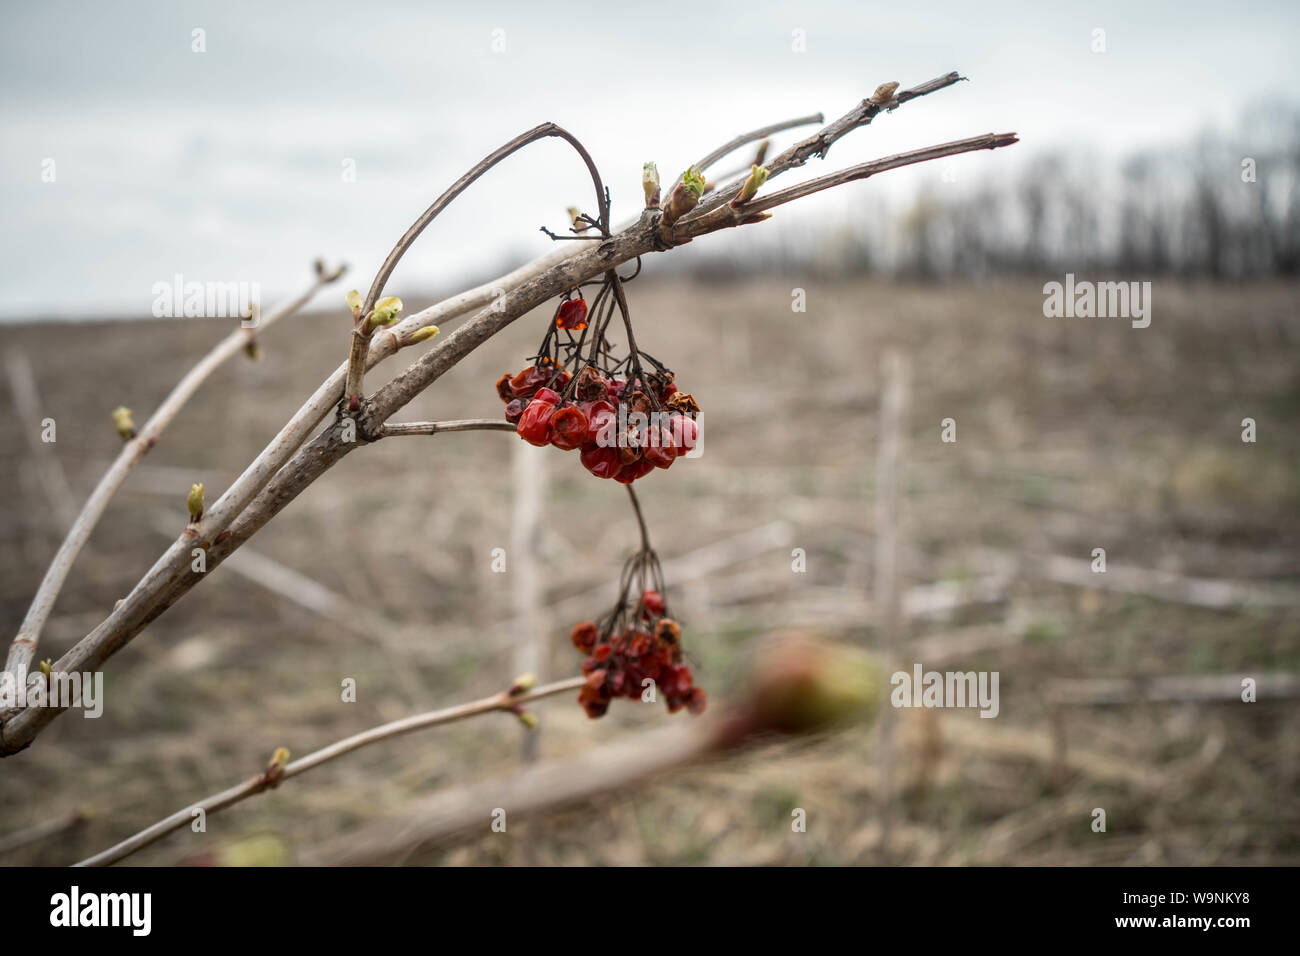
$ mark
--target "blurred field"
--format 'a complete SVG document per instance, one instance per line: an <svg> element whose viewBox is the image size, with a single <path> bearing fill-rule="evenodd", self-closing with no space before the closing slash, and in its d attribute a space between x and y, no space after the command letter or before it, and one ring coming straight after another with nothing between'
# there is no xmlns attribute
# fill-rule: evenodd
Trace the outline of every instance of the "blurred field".
<svg viewBox="0 0 1300 956"><path fill-rule="evenodd" d="M888 856L877 849L883 800L876 732L866 729L753 751L535 819L411 857L413 863L1244 864L1300 862L1300 710L1295 701L1139 703L1052 709L1054 679L1300 673L1300 322L1295 284L1186 285L1157 281L1152 327L1136 331L1125 321L1044 319L1040 283L917 284L807 282L808 312L791 313L791 282L654 282L648 273L628 287L641 346L672 365L706 411L706 454L637 483L659 554L697 568L667 582L702 684L719 701L735 683L753 638L775 627L804 627L871 648L876 642L870 599L880 353L902 347L912 361L903 572L912 608L904 658L940 670L999 670L1002 714L901 712L897 800ZM385 441L348 457L253 540L251 547L367 608L355 621L316 615L223 566L110 662L102 719L63 715L28 751L0 763L1 836L87 808L95 817L68 833L0 858L0 863L70 863L260 769L276 745L300 754L378 722L496 692L512 677L511 575L491 573L491 549L510 546L511 435L479 432ZM204 387L112 503L61 598L37 656L59 656L127 593L183 522L188 484L203 480L213 501L346 351L347 318L337 310L284 322L265 337L263 362L234 361ZM206 835L180 831L134 858L143 865L218 859L294 861L313 845L452 784L505 774L520 760L521 728L507 715L491 715L354 753L209 820ZM79 504L117 450L109 410L125 403L141 423L226 322L194 321L0 327L0 345L29 354ZM551 642L547 679L578 672L568 627L605 609L637 532L622 487L590 477L573 457L548 448L551 480L544 543ZM13 635L60 536L18 430L40 428L9 413L0 420L5 494L0 511L0 631ZM404 411L401 420L498 416L494 380L533 350L546 318L536 313L484 347ZM686 715L623 702L594 723L566 696L539 704L541 758L574 753ZM1132 569L1248 584L1276 605L1216 609L1119 590ZM1046 579L1050 555L1086 563L1097 546L1107 549L1106 589ZM357 678L359 702L339 703L341 678ZM1108 833L1090 832L1092 807L1107 809ZM1240 441L1242 418L1258 421L1258 443ZM808 573L791 573L791 549L806 549ZM1069 742L1063 766L1054 761L1054 727ZM940 421L956 419L958 442L940 442ZM807 810L808 832L791 833L793 807ZM355 537L362 560L345 559Z"/></svg>

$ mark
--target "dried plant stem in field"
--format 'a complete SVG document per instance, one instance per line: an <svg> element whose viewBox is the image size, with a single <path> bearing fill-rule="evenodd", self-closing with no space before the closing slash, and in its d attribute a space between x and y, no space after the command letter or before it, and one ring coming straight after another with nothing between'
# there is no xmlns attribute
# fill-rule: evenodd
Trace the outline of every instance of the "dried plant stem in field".
<svg viewBox="0 0 1300 956"><path fill-rule="evenodd" d="M492 284L472 290L376 333L365 352L367 369L400 349L412 333L439 317L479 310L354 411L355 422L338 420L304 446L303 442L345 394L346 365L327 380L226 492L202 513L158 560L111 614L53 665L58 672L96 669L204 577L189 570L191 549L204 546L209 570L242 544L325 471L372 437L380 437L386 420L485 341L537 306L632 260L652 252L669 250L707 233L762 220L766 210L817 191L906 165L975 150L999 148L1016 142L1015 134L987 134L859 165L799 187L733 204L744 183L707 194L689 215L667 226L659 208L646 208L634 223L603 238L578 240ZM895 95L896 85L886 84L849 113L785 152L764 167L768 179L826 152L834 142L882 112L955 83L961 78L955 72ZM25 748L61 711L56 707L23 709L0 724L0 756ZM557 127L546 124L520 137L563 136L576 146L593 173L601 206L599 225L608 232L608 204L586 151ZM408 231L388 259L387 270L439 209L437 202ZM382 269L360 314L373 307L387 273ZM477 167L465 176L475 178L483 172Z"/></svg>
<svg viewBox="0 0 1300 956"><path fill-rule="evenodd" d="M117 862L192 822L196 809L212 814L279 785L283 780L293 777L366 746L412 732L495 711L518 712L526 703L578 689L585 679L578 677L514 693L519 684L498 694L468 703L399 719L350 736L286 764L274 775L264 773L186 807L106 850L80 862L76 866L103 866Z"/></svg>

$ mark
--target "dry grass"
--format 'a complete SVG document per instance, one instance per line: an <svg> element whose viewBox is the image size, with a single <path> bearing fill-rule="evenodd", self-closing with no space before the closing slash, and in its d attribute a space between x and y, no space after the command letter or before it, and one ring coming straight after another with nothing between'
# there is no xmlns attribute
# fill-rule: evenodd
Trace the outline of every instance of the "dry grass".
<svg viewBox="0 0 1300 956"><path fill-rule="evenodd" d="M1145 331L1114 320L1045 320L1039 286L1019 283L925 287L870 282L808 286L808 313L790 313L790 283L655 284L647 276L629 287L642 346L670 363L706 409L706 455L639 483L657 547L666 560L778 520L790 526L789 540L695 579L668 582L709 692L726 695L753 637L774 625L803 625L871 646L869 595L878 356L887 344L905 347L914 363L904 584L969 583L997 571L989 551L1086 557L1103 546L1110 562L1203 577L1296 585L1300 566L1300 374L1295 286L1156 286L1155 320ZM88 806L95 819L0 862L63 863L78 859L205 794L258 771L278 744L299 754L376 722L500 690L510 674L510 576L491 573L491 549L509 546L510 435L469 433L385 441L345 460L254 540L252 547L369 606L392 626L369 639L340 621L321 619L223 568L119 655L106 672L106 712L97 722L65 714L26 752L0 764L5 834ZM1069 766L1054 772L1044 687L1051 678L1300 671L1300 609L1218 612L1017 576L983 601L913 620L911 639L965 634L972 649L933 666L1001 672L1002 716L905 714L891 861L909 863L1290 863L1300 860L1299 709L1292 703L1132 706L1068 712ZM418 863L876 863L881 789L869 731L753 752L528 822L417 858ZM222 490L317 382L343 358L348 324L342 306L333 314L288 320L268 336L262 363L235 362L205 387L111 506L59 603L38 656L59 656L128 590L165 543L152 524L159 511L179 529L190 481ZM209 821L207 834L178 833L137 857L140 863L293 861L298 850L453 782L508 772L521 747L513 719L494 716L363 751ZM225 323L200 321L4 328L0 340L30 353L74 490L83 496L116 450L108 411L122 403L145 415ZM602 610L636 530L622 492L555 452L547 534L548 593L557 600L604 586L583 616ZM0 620L13 633L58 539L17 429L40 427L7 415L0 423L4 443ZM403 419L477 417L499 413L492 382L533 348L544 318L533 315L475 354L410 407ZM564 755L669 718L658 708L617 707L598 723L562 697L543 706L542 756ZM554 619L550 677L575 671L568 617ZM356 566L343 562L349 528L364 515L377 526ZM807 549L808 573L790 573L790 548ZM1257 445L1238 440L1245 416L1260 423ZM339 702L342 678L357 678L359 702ZM1091 808L1107 808L1108 833L1090 832ZM957 419L957 444L939 442L940 420ZM808 811L808 833L791 833L792 808Z"/></svg>

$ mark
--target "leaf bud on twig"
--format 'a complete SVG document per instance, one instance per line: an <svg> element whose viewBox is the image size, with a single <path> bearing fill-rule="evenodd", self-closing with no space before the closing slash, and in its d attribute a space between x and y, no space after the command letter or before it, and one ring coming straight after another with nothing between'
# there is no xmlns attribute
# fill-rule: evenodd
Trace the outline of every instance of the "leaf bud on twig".
<svg viewBox="0 0 1300 956"><path fill-rule="evenodd" d="M683 175L681 181L677 182L664 205L662 225L670 226L693 209L698 202L705 189L705 178L691 166Z"/></svg>
<svg viewBox="0 0 1300 956"><path fill-rule="evenodd" d="M652 162L648 162L643 165L642 182L645 198L646 208L657 207L661 201L659 176L656 164Z"/></svg>
<svg viewBox="0 0 1300 956"><path fill-rule="evenodd" d="M111 413L116 431L124 440L128 440L136 436L136 429L133 422L131 410L124 406L120 406Z"/></svg>

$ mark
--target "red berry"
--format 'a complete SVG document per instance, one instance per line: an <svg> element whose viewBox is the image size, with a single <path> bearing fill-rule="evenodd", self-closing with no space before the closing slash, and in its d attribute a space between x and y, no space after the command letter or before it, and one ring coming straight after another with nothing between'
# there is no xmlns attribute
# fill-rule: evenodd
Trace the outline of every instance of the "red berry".
<svg viewBox="0 0 1300 956"><path fill-rule="evenodd" d="M525 409L516 427L517 432L523 439L536 446L544 446L550 442L552 435L552 423L555 413L554 404L534 399Z"/></svg>
<svg viewBox="0 0 1300 956"><path fill-rule="evenodd" d="M626 676L625 672L620 670L613 670L608 673L605 684L611 696L617 696L622 692Z"/></svg>
<svg viewBox="0 0 1300 956"><path fill-rule="evenodd" d="M651 615L657 617L662 616L665 609L665 603L663 597L657 590L648 589L643 592L641 601L646 611Z"/></svg>
<svg viewBox="0 0 1300 956"><path fill-rule="evenodd" d="M517 424L524 410L524 403L519 399L511 399L506 406L505 413L505 417L508 422Z"/></svg>
<svg viewBox="0 0 1300 956"><path fill-rule="evenodd" d="M698 425L696 421L684 415L672 415L671 420L671 433L672 443L679 457L695 447L698 437Z"/></svg>
<svg viewBox="0 0 1300 956"><path fill-rule="evenodd" d="M550 405L557 405L560 400L560 395L555 391L547 387L542 387L537 390L533 397L533 401L541 402Z"/></svg>
<svg viewBox="0 0 1300 956"><path fill-rule="evenodd" d="M575 405L567 404L556 412L553 421L552 445L563 450L571 450L585 443L587 439L588 421L583 411Z"/></svg>
<svg viewBox="0 0 1300 956"><path fill-rule="evenodd" d="M602 447L591 441L581 447L580 459L584 467L597 477L602 478L612 478L619 474L622 467L619 451L616 447Z"/></svg>
<svg viewBox="0 0 1300 956"><path fill-rule="evenodd" d="M657 468L668 469L677 457L677 453L670 430L662 428L657 425L652 425L647 431L645 446L643 450L643 457Z"/></svg>
<svg viewBox="0 0 1300 956"><path fill-rule="evenodd" d="M552 370L537 366L530 366L518 373L509 383L514 396L521 399L531 398L537 390L548 382L552 376Z"/></svg>
<svg viewBox="0 0 1300 956"><path fill-rule="evenodd" d="M510 402L515 396L511 384L512 375L507 372L498 380L496 386L499 396L503 402Z"/></svg>
<svg viewBox="0 0 1300 956"><path fill-rule="evenodd" d="M617 415L615 407L608 402L599 400L591 403L587 412L588 424L587 441L612 447L616 442L615 430L617 426ZM601 440L604 432L604 441Z"/></svg>
<svg viewBox="0 0 1300 956"><path fill-rule="evenodd" d="M590 653L594 648L599 636L598 630L594 622L587 621L577 624L573 629L571 638L575 648L584 653Z"/></svg>
<svg viewBox="0 0 1300 956"><path fill-rule="evenodd" d="M586 318L588 309L585 300L579 298L563 302L557 311L556 320L556 327L561 329L578 330L585 329L587 325Z"/></svg>
<svg viewBox="0 0 1300 956"><path fill-rule="evenodd" d="M623 465L622 469L613 477L621 483L629 484L648 473L654 470L654 464L644 459L640 459L629 464Z"/></svg>
<svg viewBox="0 0 1300 956"><path fill-rule="evenodd" d="M599 663L604 663L609 657L614 649L611 644L603 644L595 648L594 659Z"/></svg>

